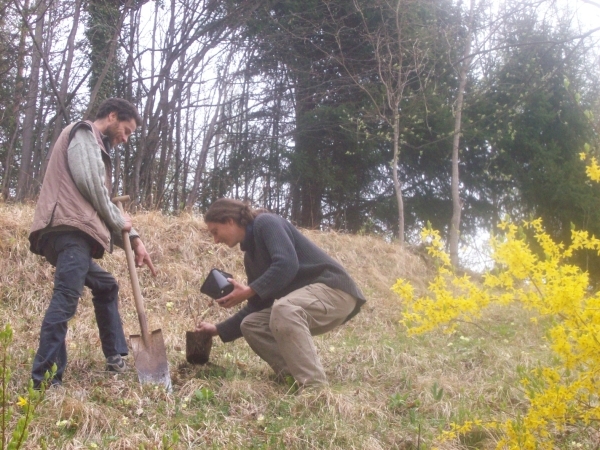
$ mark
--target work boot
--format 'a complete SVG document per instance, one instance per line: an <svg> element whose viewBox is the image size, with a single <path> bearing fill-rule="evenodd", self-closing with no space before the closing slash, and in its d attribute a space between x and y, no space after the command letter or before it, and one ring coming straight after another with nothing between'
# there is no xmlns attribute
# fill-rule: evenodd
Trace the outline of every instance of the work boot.
<svg viewBox="0 0 600 450"><path fill-rule="evenodd" d="M122 373L127 370L127 366L124 360L120 354L115 355L107 357L106 360L106 367L107 371L112 372Z"/></svg>

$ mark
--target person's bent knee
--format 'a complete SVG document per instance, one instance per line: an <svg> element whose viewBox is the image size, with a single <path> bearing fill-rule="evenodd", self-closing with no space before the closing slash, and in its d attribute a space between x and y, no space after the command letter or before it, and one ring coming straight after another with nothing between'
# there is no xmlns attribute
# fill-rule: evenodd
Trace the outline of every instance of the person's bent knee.
<svg viewBox="0 0 600 450"><path fill-rule="evenodd" d="M118 298L119 290L119 285L116 279L113 276L112 281L113 282L109 284L108 291L112 297Z"/></svg>
<svg viewBox="0 0 600 450"><path fill-rule="evenodd" d="M254 328L252 323L248 320L248 316L241 321L240 327L242 334L245 338L249 335L251 334L253 328Z"/></svg>
<svg viewBox="0 0 600 450"><path fill-rule="evenodd" d="M43 329L48 326L52 327L58 324L62 324L66 325L75 315L77 307L76 305L72 306L56 306L51 303L50 307L46 311L42 324Z"/></svg>
<svg viewBox="0 0 600 450"><path fill-rule="evenodd" d="M81 297L83 293L83 289L79 289L76 287L71 286L60 283L55 283L53 291L53 296L60 299L61 303L73 304L77 302Z"/></svg>
<svg viewBox="0 0 600 450"><path fill-rule="evenodd" d="M299 324L303 324L305 321L301 320L299 321L292 315L287 307L280 307L276 308L274 307L270 318L269 327L272 333L276 336L288 336L297 332Z"/></svg>
<svg viewBox="0 0 600 450"><path fill-rule="evenodd" d="M290 304L284 301L276 302L275 303L272 308L270 319L270 326L272 330L275 327L281 327L290 325L298 316L300 320L305 320L305 312L300 308Z"/></svg>
<svg viewBox="0 0 600 450"><path fill-rule="evenodd" d="M110 273L105 273L100 276L96 276L90 284L88 285L91 289L94 300L103 303L109 303L118 301L119 291L119 285L116 279Z"/></svg>
<svg viewBox="0 0 600 450"><path fill-rule="evenodd" d="M119 289L119 285L117 280L116 279L111 273L107 272L104 275L98 279L102 280L99 282L104 286L105 290L118 293Z"/></svg>
<svg viewBox="0 0 600 450"><path fill-rule="evenodd" d="M261 328L261 324L254 318L250 315L244 318L240 324L240 328L243 336L246 338L254 333Z"/></svg>
<svg viewBox="0 0 600 450"><path fill-rule="evenodd" d="M279 300L281 301L276 301L272 307L272 310L270 318L271 322L275 321L284 320L292 315L294 310L298 309L298 308L290 304L284 300Z"/></svg>

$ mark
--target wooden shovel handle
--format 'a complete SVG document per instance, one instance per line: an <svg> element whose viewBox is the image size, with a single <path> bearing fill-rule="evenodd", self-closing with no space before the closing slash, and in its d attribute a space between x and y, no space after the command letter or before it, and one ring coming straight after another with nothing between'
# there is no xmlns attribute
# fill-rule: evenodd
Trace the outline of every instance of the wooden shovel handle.
<svg viewBox="0 0 600 450"><path fill-rule="evenodd" d="M138 316L139 323L141 328L141 333L144 344L148 346L150 342L150 338L148 328L145 310L143 298L141 292L135 264L134 253L132 249L129 237L129 232L125 231L122 231L122 236L123 244L126 255L136 309ZM113 198L112 200L117 206L122 213L124 213L122 202L127 201L131 198L127 195Z"/></svg>

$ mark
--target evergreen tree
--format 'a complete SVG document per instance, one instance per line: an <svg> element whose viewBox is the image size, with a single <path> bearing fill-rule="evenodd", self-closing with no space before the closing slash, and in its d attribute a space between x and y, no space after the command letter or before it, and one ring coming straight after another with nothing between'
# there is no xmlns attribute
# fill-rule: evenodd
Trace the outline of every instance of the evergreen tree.
<svg viewBox="0 0 600 450"><path fill-rule="evenodd" d="M121 7L124 2L120 0L89 0L88 5L88 19L87 28L85 33L90 46L89 59L91 64L89 84L92 95L88 109L88 113L93 117L99 104L106 99L116 96L117 81L119 72L118 60L115 56L116 52L116 41L120 34L122 22L121 15Z"/></svg>
<svg viewBox="0 0 600 450"><path fill-rule="evenodd" d="M586 143L594 142L597 137L586 114L587 103L598 95L597 90L587 84L582 70L586 48L568 28L552 27L539 22L530 15L516 17L507 27L507 46L488 93L486 106L479 113L488 118L487 139L480 144L481 151L486 153L490 161L489 178L499 202L493 205L496 218L506 212L516 219L523 218L542 217L547 230L555 240L569 243L572 226L600 235L600 211L597 207L600 188L589 183L585 175L585 164L579 157ZM600 276L598 258L593 254L580 255L579 261Z"/></svg>

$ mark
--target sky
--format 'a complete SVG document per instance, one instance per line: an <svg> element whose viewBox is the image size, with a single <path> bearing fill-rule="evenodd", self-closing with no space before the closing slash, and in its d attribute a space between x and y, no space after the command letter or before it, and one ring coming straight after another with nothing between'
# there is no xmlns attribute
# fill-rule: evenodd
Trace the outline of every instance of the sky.
<svg viewBox="0 0 600 450"><path fill-rule="evenodd" d="M571 9L573 9L579 20L581 20L583 30L588 30L598 28L600 28L600 0L557 0L557 3L565 6ZM595 32L599 35L600 35L600 32Z"/></svg>

